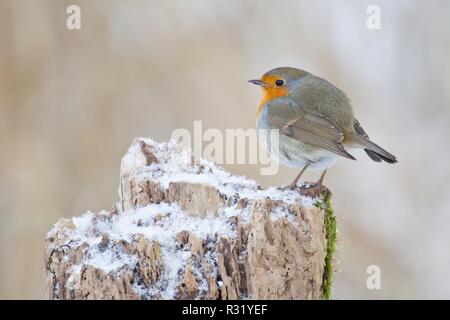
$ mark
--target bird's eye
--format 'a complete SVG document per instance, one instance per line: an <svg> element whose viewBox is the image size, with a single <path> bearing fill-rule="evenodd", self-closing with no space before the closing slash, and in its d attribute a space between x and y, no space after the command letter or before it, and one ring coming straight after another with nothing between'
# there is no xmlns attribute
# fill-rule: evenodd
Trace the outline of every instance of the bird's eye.
<svg viewBox="0 0 450 320"><path fill-rule="evenodd" d="M281 86L285 84L285 81L280 79L278 81L277 79L275 83L276 85L277 86Z"/></svg>

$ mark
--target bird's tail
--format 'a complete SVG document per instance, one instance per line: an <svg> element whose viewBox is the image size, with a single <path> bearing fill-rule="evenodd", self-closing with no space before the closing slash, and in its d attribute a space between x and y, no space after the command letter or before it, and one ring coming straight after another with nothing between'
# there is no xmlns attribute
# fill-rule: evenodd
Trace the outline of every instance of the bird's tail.
<svg viewBox="0 0 450 320"><path fill-rule="evenodd" d="M362 145L363 146L365 151L370 158L374 161L379 162L384 161L391 164L396 163L398 162L395 156L371 141L365 137L364 137L360 135L356 135L355 139L357 143Z"/></svg>

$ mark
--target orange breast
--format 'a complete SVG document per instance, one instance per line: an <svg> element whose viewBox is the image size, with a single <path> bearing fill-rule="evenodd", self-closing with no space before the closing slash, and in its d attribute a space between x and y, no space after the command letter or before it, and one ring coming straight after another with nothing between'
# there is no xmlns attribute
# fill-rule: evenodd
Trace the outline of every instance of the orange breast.
<svg viewBox="0 0 450 320"><path fill-rule="evenodd" d="M259 114L265 104L275 98L284 96L288 94L288 89L284 86L279 87L275 85L276 80L280 79L278 76L274 75L265 75L261 78L261 82L262 81L268 85L262 87L263 89L263 96L258 108L257 112L259 116Z"/></svg>
<svg viewBox="0 0 450 320"><path fill-rule="evenodd" d="M269 86L267 87L263 87L263 96L261 101L258 107L257 113L259 114L266 103L278 97L286 96L288 92L286 87Z"/></svg>

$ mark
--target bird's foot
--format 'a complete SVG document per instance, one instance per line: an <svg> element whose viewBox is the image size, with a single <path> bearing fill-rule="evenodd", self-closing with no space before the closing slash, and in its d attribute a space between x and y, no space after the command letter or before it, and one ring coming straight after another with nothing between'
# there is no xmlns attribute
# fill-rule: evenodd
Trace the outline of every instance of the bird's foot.
<svg viewBox="0 0 450 320"><path fill-rule="evenodd" d="M306 183L299 187L299 192L303 195L311 197L317 197L321 195L323 195L327 196L331 195L331 191L319 181L320 182L312 183Z"/></svg>
<svg viewBox="0 0 450 320"><path fill-rule="evenodd" d="M279 187L276 189L283 191L293 190L297 190L300 188L295 184L290 184L288 185Z"/></svg>

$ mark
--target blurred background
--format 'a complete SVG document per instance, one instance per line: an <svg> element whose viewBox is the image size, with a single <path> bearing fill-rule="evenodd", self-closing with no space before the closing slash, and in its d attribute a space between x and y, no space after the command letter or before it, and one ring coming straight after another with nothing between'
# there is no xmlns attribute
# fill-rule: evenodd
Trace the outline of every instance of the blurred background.
<svg viewBox="0 0 450 320"><path fill-rule="evenodd" d="M135 136L147 136L159 141L167 141L175 128L193 129L193 120L203 120L203 128L253 128L256 120L256 109L261 96L260 89L245 82L276 66L296 66L327 79L347 93L352 100L356 115L373 140L398 156L399 162L396 166L374 163L363 153L356 153L357 162L342 160L329 171L326 183L333 192L339 231L337 269L333 291L333 298L450 298L450 168L449 164L450 106L450 1L324 1L199 0L191 1L139 1L101 0L93 1L1 0L0 8L0 298L44 298L43 246L46 233L59 218L78 215L88 210L109 209L117 197L120 159ZM289 183L298 172L283 168L277 176L260 176L259 165L228 165L227 170L261 181L265 185L280 185ZM66 9L71 3L81 7L81 30L68 30ZM366 27L368 5L377 4L381 10L381 30L371 30ZM378 265L381 270L381 290L367 290L368 265ZM305 178L314 182L319 174L310 171Z"/></svg>

